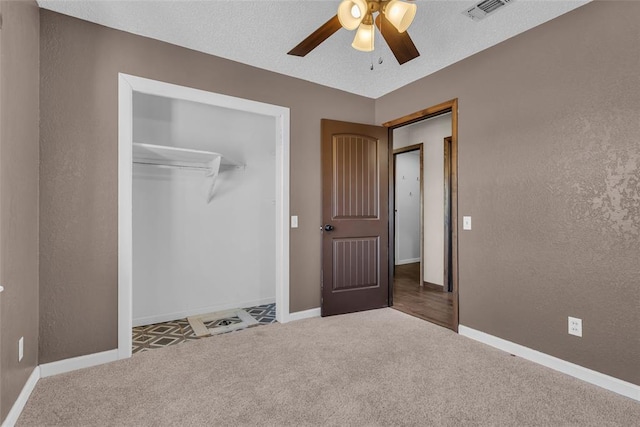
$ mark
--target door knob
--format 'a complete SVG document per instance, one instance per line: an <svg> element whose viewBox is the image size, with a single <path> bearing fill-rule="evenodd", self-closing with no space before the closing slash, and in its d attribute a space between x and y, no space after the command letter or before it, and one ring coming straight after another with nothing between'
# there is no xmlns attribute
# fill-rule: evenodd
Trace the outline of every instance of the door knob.
<svg viewBox="0 0 640 427"><path fill-rule="evenodd" d="M334 226L330 225L331 224L327 224L324 226L324 230L327 231L332 231L334 230Z"/></svg>

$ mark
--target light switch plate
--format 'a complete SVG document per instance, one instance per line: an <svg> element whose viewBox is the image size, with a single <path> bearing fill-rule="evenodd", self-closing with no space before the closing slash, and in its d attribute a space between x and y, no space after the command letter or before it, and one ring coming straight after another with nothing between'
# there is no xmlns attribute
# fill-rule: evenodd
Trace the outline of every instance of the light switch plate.
<svg viewBox="0 0 640 427"><path fill-rule="evenodd" d="M463 230L471 230L472 228L472 223L471 216L463 216Z"/></svg>
<svg viewBox="0 0 640 427"><path fill-rule="evenodd" d="M298 217L297 215L293 215L292 217L291 215L291 228L298 228Z"/></svg>

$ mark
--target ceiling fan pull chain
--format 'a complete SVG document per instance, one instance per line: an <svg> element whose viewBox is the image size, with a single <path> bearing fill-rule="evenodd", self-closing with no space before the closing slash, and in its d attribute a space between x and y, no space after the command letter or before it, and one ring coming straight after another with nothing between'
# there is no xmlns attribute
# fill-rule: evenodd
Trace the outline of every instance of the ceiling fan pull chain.
<svg viewBox="0 0 640 427"><path fill-rule="evenodd" d="M383 59L381 55L378 60L378 64L381 65L383 63ZM383 23L381 19L380 24L380 34L382 37L382 29Z"/></svg>
<svg viewBox="0 0 640 427"><path fill-rule="evenodd" d="M373 51L371 51L369 52L370 56L370 70L372 71L374 70L374 66L373 55L374 55ZM374 26L373 37L375 43L375 28Z"/></svg>
<svg viewBox="0 0 640 427"><path fill-rule="evenodd" d="M370 70L373 71L374 69L374 52L372 49L370 52L370 63L371 61ZM376 33L377 33L375 25L373 27L372 42L372 44L376 45L375 44Z"/></svg>

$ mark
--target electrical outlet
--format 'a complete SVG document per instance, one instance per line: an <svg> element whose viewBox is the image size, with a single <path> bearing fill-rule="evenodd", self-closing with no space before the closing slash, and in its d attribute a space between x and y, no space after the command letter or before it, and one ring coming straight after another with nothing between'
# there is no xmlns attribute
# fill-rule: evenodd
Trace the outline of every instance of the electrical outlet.
<svg viewBox="0 0 640 427"><path fill-rule="evenodd" d="M291 228L298 228L298 217L297 215L293 215L292 217L291 215Z"/></svg>
<svg viewBox="0 0 640 427"><path fill-rule="evenodd" d="M19 363L23 358L24 352L24 339L25 338L21 337L18 342L18 359Z"/></svg>
<svg viewBox="0 0 640 427"><path fill-rule="evenodd" d="M570 317L569 315L568 320L568 333L575 336L582 337L582 319L578 318Z"/></svg>

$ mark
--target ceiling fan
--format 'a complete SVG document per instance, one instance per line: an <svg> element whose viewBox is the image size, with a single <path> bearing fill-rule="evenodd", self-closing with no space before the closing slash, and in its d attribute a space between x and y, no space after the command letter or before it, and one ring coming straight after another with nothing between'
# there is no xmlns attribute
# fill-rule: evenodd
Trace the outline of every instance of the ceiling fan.
<svg viewBox="0 0 640 427"><path fill-rule="evenodd" d="M357 50L374 51L374 22L396 58L401 65L419 56L420 54L406 31L412 22L417 10L417 5L397 0L343 0L339 5L337 14L316 30L287 54L303 57L314 49L341 28L349 30L357 30L352 46Z"/></svg>

